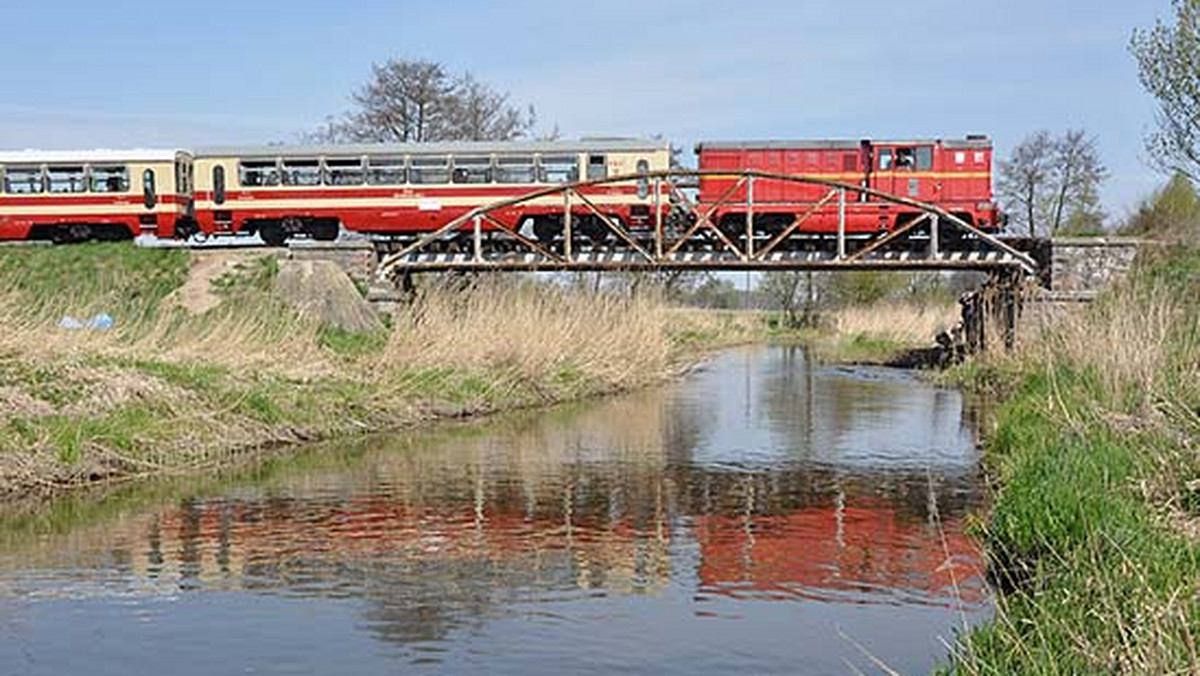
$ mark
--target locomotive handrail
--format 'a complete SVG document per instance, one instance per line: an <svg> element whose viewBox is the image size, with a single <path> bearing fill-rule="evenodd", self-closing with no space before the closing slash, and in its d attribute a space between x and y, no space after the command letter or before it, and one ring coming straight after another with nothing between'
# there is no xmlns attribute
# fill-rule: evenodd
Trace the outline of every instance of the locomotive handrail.
<svg viewBox="0 0 1200 676"><path fill-rule="evenodd" d="M711 228L723 245L741 257L744 263L760 260L820 207L839 194L840 221L844 223L845 194L849 192L920 211L923 216L878 239L849 257L845 253L844 233L839 227L839 251L834 263L853 263L922 222L937 217L935 223L944 222L975 237L1007 255L1010 260L1029 274L1035 274L1039 266L1031 257L937 205L899 196L866 186L812 176L748 170L743 171L673 169L648 171L552 185L516 197L504 198L472 209L380 260L377 276L386 280L395 268L400 267L416 252L451 233L472 226L475 231L476 257L479 255L480 223L485 220L543 254L567 263L571 262L570 226L571 198L575 197L605 225L652 263L656 257L632 240L621 227L613 223L580 191L601 186L654 181L657 257L663 257L664 236L661 220L661 188L664 184L676 193L672 179L728 179L736 182L717 202L688 204L694 214L697 206L707 209L665 253L669 256L702 227ZM811 209L772 240L757 257L753 251L753 238L748 238L747 250L740 249L710 220L716 210L741 188L757 179L824 186L832 190ZM494 212L555 196L564 196L564 254L560 257L542 248L490 215ZM744 203L749 209L748 220L752 217L754 203L750 196Z"/></svg>

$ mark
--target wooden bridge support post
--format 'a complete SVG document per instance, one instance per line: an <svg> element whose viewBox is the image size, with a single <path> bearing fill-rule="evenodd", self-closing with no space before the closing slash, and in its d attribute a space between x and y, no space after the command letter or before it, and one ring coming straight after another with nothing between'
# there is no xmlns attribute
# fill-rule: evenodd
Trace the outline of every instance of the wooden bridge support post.
<svg viewBox="0 0 1200 676"><path fill-rule="evenodd" d="M940 226L940 219L938 214L933 214L930 220L930 256L935 258L939 256L940 250L939 234Z"/></svg>

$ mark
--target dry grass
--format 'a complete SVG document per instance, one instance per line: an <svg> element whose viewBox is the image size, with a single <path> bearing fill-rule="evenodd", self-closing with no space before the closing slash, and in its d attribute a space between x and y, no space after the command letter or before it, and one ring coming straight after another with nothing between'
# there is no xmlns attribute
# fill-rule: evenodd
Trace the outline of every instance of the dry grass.
<svg viewBox="0 0 1200 676"><path fill-rule="evenodd" d="M835 333L844 337L865 336L874 339L914 346L929 346L937 334L951 327L959 320L957 307L953 305L922 305L902 303L888 304L881 303L876 305L847 307L833 312L830 321Z"/></svg>
<svg viewBox="0 0 1200 676"><path fill-rule="evenodd" d="M466 291L436 286L428 288L396 316L392 332L379 362L382 370L399 368L404 371L439 368L472 371L501 372L526 382L540 382L569 377L583 377L609 388L627 388L665 377L669 369L673 352L664 305L649 297L628 298L543 287L501 285L481 285Z"/></svg>

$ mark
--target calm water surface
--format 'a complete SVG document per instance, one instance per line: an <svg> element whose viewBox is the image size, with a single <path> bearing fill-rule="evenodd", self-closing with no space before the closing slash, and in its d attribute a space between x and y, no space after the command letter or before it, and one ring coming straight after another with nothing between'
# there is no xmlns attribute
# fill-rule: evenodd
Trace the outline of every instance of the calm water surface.
<svg viewBox="0 0 1200 676"><path fill-rule="evenodd" d="M979 551L962 526L982 494L972 424L961 395L890 370L810 366L799 349L755 348L726 353L679 385L580 407L508 418L486 426L465 426L330 445L243 476L189 485L156 486L0 520L0 674L319 674L494 673L813 674L882 673L875 659L902 673L925 673L944 660L953 637L991 612Z"/></svg>

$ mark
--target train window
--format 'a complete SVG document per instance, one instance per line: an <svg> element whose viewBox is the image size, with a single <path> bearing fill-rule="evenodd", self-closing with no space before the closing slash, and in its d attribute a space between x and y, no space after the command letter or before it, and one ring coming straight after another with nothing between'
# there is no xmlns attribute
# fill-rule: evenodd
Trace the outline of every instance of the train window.
<svg viewBox="0 0 1200 676"><path fill-rule="evenodd" d="M143 173L143 195L144 205L147 209L151 209L155 207L157 203L156 180L156 175L154 169L146 168Z"/></svg>
<svg viewBox="0 0 1200 676"><path fill-rule="evenodd" d="M92 166L90 173L90 191L101 193L123 193L128 191L129 187L128 172L126 166Z"/></svg>
<svg viewBox="0 0 1200 676"><path fill-rule="evenodd" d="M226 198L226 184L225 169L223 165L215 165L212 170L213 195L214 203L220 205L224 203Z"/></svg>
<svg viewBox="0 0 1200 676"><path fill-rule="evenodd" d="M289 159L283 161L282 181L283 185L302 186L316 186L321 184L321 171L319 159Z"/></svg>
<svg viewBox="0 0 1200 676"><path fill-rule="evenodd" d="M10 166L6 168L4 183L6 192L16 194L30 194L41 193L45 191L42 168L37 167Z"/></svg>
<svg viewBox="0 0 1200 676"><path fill-rule="evenodd" d="M881 149L879 152L879 170L889 170L893 169L893 153L892 149Z"/></svg>
<svg viewBox="0 0 1200 676"><path fill-rule="evenodd" d="M247 187L270 186L277 186L280 182L280 175L278 169L277 162L273 160L263 161L242 161L239 166L239 177L241 185Z"/></svg>
<svg viewBox="0 0 1200 676"><path fill-rule="evenodd" d="M502 156L497 159L496 180L501 183L532 183L536 181L537 173L534 158L527 155L525 156Z"/></svg>
<svg viewBox="0 0 1200 676"><path fill-rule="evenodd" d="M326 158L325 163L325 184L334 186L359 185L363 183L365 175L361 158ZM401 159L401 178L399 182L403 184L403 162Z"/></svg>
<svg viewBox="0 0 1200 676"><path fill-rule="evenodd" d="M915 165L914 152L914 148L896 148L895 165L896 169L913 169Z"/></svg>
<svg viewBox="0 0 1200 676"><path fill-rule="evenodd" d="M916 147L916 169L919 171L930 171L933 167L933 148L929 146Z"/></svg>
<svg viewBox="0 0 1200 676"><path fill-rule="evenodd" d="M458 156L454 157L453 183L490 183L492 175L491 162L490 157L467 157Z"/></svg>
<svg viewBox="0 0 1200 676"><path fill-rule="evenodd" d="M402 184L406 182L406 164L404 158L400 157L394 158L386 158L372 157L368 159L367 181L372 185L389 185Z"/></svg>
<svg viewBox="0 0 1200 676"><path fill-rule="evenodd" d="M606 160L606 156L602 155L589 155L588 159L587 180L602 180L608 177Z"/></svg>
<svg viewBox="0 0 1200 676"><path fill-rule="evenodd" d="M85 192L87 187L85 170L83 166L52 166L47 168L49 187L50 193L76 193Z"/></svg>
<svg viewBox="0 0 1200 676"><path fill-rule="evenodd" d="M411 161L410 176L410 182L416 184L448 183L450 179L449 156L425 156L423 157L413 157Z"/></svg>
<svg viewBox="0 0 1200 676"><path fill-rule="evenodd" d="M547 183L566 183L578 180L578 173L577 158L569 155L562 156L541 156L540 161L540 181Z"/></svg>

